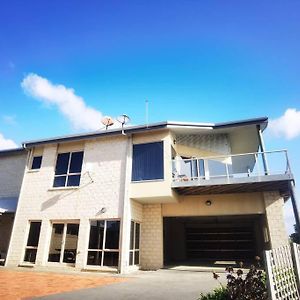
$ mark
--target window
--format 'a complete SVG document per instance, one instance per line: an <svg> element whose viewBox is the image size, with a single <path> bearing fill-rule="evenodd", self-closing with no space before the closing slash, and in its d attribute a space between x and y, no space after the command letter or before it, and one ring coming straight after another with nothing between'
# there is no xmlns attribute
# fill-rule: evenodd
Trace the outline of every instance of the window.
<svg viewBox="0 0 300 300"><path fill-rule="evenodd" d="M25 248L25 252L24 261L26 262L35 263L38 246L39 239L40 233L41 222L30 222L30 225L28 237L27 244Z"/></svg>
<svg viewBox="0 0 300 300"><path fill-rule="evenodd" d="M133 145L133 152L132 175L132 181L152 180L159 179L163 179L164 177L163 149L163 142L156 142L152 143L142 144Z"/></svg>
<svg viewBox="0 0 300 300"><path fill-rule="evenodd" d="M32 160L31 170L32 168L32 170L36 170L40 169L42 160L42 156L34 156Z"/></svg>
<svg viewBox="0 0 300 300"><path fill-rule="evenodd" d="M108 266L117 267L119 259L119 241L120 221L112 220L102 220L100 221L91 221L89 243L88 252L87 265Z"/></svg>
<svg viewBox="0 0 300 300"><path fill-rule="evenodd" d="M78 223L53 223L52 228L51 240L48 258L48 261L51 262L66 263L75 264L76 260L79 225Z"/></svg>
<svg viewBox="0 0 300 300"><path fill-rule="evenodd" d="M81 171L82 167L83 155L83 151L78 152L74 152L62 153L58 154L57 159L53 187L79 186L80 184Z"/></svg>
<svg viewBox="0 0 300 300"><path fill-rule="evenodd" d="M139 264L140 252L140 224L133 221L131 221L130 238L130 242L129 261L129 265L137 265Z"/></svg>

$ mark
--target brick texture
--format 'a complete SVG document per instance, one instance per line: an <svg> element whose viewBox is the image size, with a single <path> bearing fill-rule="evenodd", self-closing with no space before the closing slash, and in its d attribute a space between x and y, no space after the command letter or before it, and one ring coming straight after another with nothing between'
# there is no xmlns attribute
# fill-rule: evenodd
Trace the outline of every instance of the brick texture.
<svg viewBox="0 0 300 300"><path fill-rule="evenodd" d="M264 196L266 211L266 217L268 228L270 241L270 245L272 249L286 245L288 242L288 238L285 225L283 209L284 204L284 200L280 196L278 192L264 192Z"/></svg>
<svg viewBox="0 0 300 300"><path fill-rule="evenodd" d="M10 155L1 156L0 159L0 199L6 197L18 197L20 190L22 182L25 166L27 156L27 152L23 153Z"/></svg>
<svg viewBox="0 0 300 300"><path fill-rule="evenodd" d="M41 169L37 172L25 171L23 186L21 191L19 203L8 256L7 265L12 266L18 265L23 259L30 220L41 220L42 222L39 244L37 254L36 265L46 265L51 235L51 220L76 220L80 223L79 232L76 263L76 268L85 268L89 234L89 220L114 218L121 219L122 215L124 196L123 188L125 177L126 147L126 137L113 137L87 141L83 144L69 143L58 151L71 151L84 149L84 155L80 188L68 189L52 189L57 152L57 145L50 145L44 148ZM103 207L107 208L105 213L99 212Z"/></svg>
<svg viewBox="0 0 300 300"><path fill-rule="evenodd" d="M141 246L141 268L145 270L156 270L163 267L163 222L162 215L161 204L151 204L147 205L143 205L143 221L142 225Z"/></svg>

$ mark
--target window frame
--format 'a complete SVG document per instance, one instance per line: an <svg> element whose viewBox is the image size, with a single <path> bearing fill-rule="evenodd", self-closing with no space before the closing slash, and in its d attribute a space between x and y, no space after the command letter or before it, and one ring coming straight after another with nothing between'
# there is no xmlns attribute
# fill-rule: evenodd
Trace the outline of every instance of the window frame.
<svg viewBox="0 0 300 300"><path fill-rule="evenodd" d="M140 253L141 235L141 223L137 221L133 220L131 220L130 227L130 235L129 252L129 258L128 262L129 266L139 266L140 264ZM139 244L137 249L136 247L136 231L137 223L139 226ZM134 227L133 232L133 249L131 249L131 228L132 222ZM137 265L135 262L135 258L136 252L138 252L139 262ZM130 264L130 256L132 252L132 264Z"/></svg>
<svg viewBox="0 0 300 300"><path fill-rule="evenodd" d="M27 233L26 237L27 237L25 241L25 245L24 249L23 258L22 262L26 264L30 264L34 265L36 262L36 258L39 244L41 231L42 221L40 220L29 220L28 223ZM28 246L30 230L31 228L31 224L34 223L40 223L39 234L37 244L37 246ZM34 262L29 261L25 260L26 252L28 250L36 250L35 258Z"/></svg>
<svg viewBox="0 0 300 300"><path fill-rule="evenodd" d="M30 166L29 170L34 171L38 171L40 170L42 165L43 155L33 155L31 160L30 162ZM33 168L34 159L37 158L41 157L39 158L41 158L40 164L38 168Z"/></svg>
<svg viewBox="0 0 300 300"><path fill-rule="evenodd" d="M165 145L164 140L160 140L156 141L151 141L143 143L134 143L132 146L132 164L131 168L132 168L131 182L134 183L144 182L159 181L164 181L165 179L165 162L164 155ZM159 142L162 146L162 177L160 178L142 179L135 179L133 178L134 174L134 164L133 166L134 158L134 148L135 146L144 145L154 144L158 144Z"/></svg>
<svg viewBox="0 0 300 300"><path fill-rule="evenodd" d="M119 218L109 218L107 219L90 219L89 224L90 224L89 229L87 251L87 255L85 263L86 266L94 268L117 268L119 267L120 255L120 251L121 231L121 219ZM104 223L104 227L102 241L102 249L97 249L89 248L90 238L91 227L91 223L96 221L96 222L100 222L103 221ZM119 234L118 249L110 249L106 248L106 243L107 223L110 221L119 221ZM116 266L108 266L103 264L104 260L105 253L118 253L118 265ZM88 258L89 252L100 252L101 254L101 264L88 264Z"/></svg>
<svg viewBox="0 0 300 300"><path fill-rule="evenodd" d="M82 166L83 168L84 158L84 150L78 150L74 151L62 152L57 153L55 166L54 171L54 178L52 186L53 189L66 188L70 188L79 187L81 182ZM67 169L67 173L57 175L55 174L58 160L58 156L61 154L69 154L68 165ZM78 152L82 152L82 159L81 170L80 172L70 173L70 167L73 153L80 153ZM67 185L69 177L75 175L80 176L79 183L78 185ZM55 179L59 177L66 177L65 184L62 186L54 186L55 180Z"/></svg>
<svg viewBox="0 0 300 300"><path fill-rule="evenodd" d="M50 265L67 265L74 266L76 263L77 256L78 250L79 232L80 228L80 220L61 220L57 221L52 219L51 224L51 234L49 240L49 245L47 257L47 264ZM76 247L75 262L64 262L64 257L66 245L67 233L67 226L71 224L75 225L79 225L78 226L77 242ZM51 249L52 235L53 229L53 225L56 225L59 224L63 225L63 229L61 243L61 247L59 257L60 255L59 261L49 261L49 257Z"/></svg>

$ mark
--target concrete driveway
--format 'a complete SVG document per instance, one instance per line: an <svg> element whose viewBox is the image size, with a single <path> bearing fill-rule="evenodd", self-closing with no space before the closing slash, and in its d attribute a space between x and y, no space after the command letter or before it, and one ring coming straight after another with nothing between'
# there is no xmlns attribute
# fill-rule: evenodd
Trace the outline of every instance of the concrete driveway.
<svg viewBox="0 0 300 300"><path fill-rule="evenodd" d="M58 300L79 299L77 300L88 299L90 300L95 299L107 300L114 299L130 300L141 299L145 300L150 299L170 299L175 300L177 299L194 300L198 298L201 292L205 293L210 291L214 288L219 286L219 283L213 279L211 272L207 272L192 270L177 270L163 269L156 271L140 271L132 275L125 276L128 280L119 283L115 283L110 285L78 290L60 294L51 295L39 298L39 299ZM223 272L220 278L224 281L225 275Z"/></svg>

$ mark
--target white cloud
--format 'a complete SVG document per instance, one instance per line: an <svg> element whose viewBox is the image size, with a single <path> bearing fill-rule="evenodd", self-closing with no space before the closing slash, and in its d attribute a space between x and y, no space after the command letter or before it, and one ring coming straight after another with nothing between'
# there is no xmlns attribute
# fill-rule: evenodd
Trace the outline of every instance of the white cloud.
<svg viewBox="0 0 300 300"><path fill-rule="evenodd" d="M31 73L24 78L21 85L25 92L31 96L46 104L52 105L56 106L61 113L69 120L75 129L90 130L97 130L103 127L101 123L102 113L91 107L87 106L83 98L75 94L73 89L65 87L64 85L51 83L48 79L42 77L36 74Z"/></svg>
<svg viewBox="0 0 300 300"><path fill-rule="evenodd" d="M19 147L18 146L13 140L9 139L6 139L0 132L0 150L10 149L15 148Z"/></svg>
<svg viewBox="0 0 300 300"><path fill-rule="evenodd" d="M277 137L283 137L289 140L298 137L300 134L300 112L293 108L288 108L282 116L276 119L270 120L269 125L269 129L271 134Z"/></svg>

